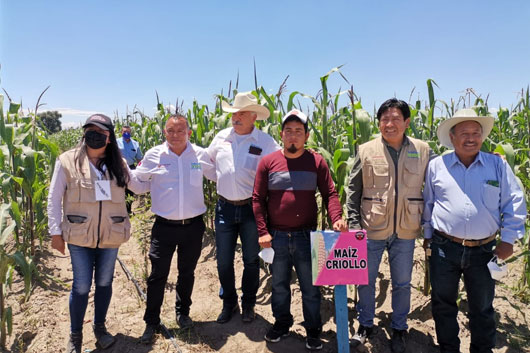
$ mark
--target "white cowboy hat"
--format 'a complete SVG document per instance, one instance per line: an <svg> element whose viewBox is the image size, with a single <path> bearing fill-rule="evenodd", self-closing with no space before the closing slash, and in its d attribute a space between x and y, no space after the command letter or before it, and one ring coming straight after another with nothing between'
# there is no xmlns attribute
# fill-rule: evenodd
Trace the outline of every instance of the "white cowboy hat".
<svg viewBox="0 0 530 353"><path fill-rule="evenodd" d="M232 113L240 111L249 111L257 113L257 120L264 120L268 118L270 114L269 110L265 107L259 104L258 103L256 97L250 92L243 92L236 94L232 105L222 100L222 108L224 111Z"/></svg>
<svg viewBox="0 0 530 353"><path fill-rule="evenodd" d="M454 148L450 138L450 131L452 127L459 123L466 121L475 121L479 123L482 127L482 140L484 141L491 131L493 127L494 122L494 118L490 116L478 116L474 109L460 109L450 118L445 120L438 126L437 131L437 135L440 142L443 145L450 148Z"/></svg>

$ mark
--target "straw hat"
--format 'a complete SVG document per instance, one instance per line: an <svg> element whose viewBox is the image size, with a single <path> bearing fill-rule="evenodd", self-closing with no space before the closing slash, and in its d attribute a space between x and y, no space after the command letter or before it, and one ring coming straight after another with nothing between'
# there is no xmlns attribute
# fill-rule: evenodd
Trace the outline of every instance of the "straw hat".
<svg viewBox="0 0 530 353"><path fill-rule="evenodd" d="M240 111L249 111L257 113L257 120L264 120L268 118L270 114L269 110L265 107L259 104L258 103L256 97L250 92L241 92L236 95L233 102L233 106L222 100L222 108L224 111L232 113Z"/></svg>
<svg viewBox="0 0 530 353"><path fill-rule="evenodd" d="M490 116L478 116L474 109L460 109L450 118L445 120L438 126L437 131L437 135L440 142L443 145L450 148L454 148L450 138L450 129L457 124L466 121L475 121L479 123L482 127L482 141L484 141L491 131L494 123L494 118Z"/></svg>

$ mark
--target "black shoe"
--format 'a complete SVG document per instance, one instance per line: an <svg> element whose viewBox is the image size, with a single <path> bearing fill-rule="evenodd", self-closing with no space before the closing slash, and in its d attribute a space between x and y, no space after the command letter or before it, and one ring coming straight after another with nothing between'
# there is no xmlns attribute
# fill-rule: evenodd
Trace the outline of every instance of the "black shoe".
<svg viewBox="0 0 530 353"><path fill-rule="evenodd" d="M140 343L148 344L152 342L154 336L158 331L159 333L159 325L149 324L148 324L145 329L145 330L140 339Z"/></svg>
<svg viewBox="0 0 530 353"><path fill-rule="evenodd" d="M354 335L351 341L351 345L354 347L364 343L368 337L370 337L373 331L373 327L366 327L362 325L360 325L358 330L357 331Z"/></svg>
<svg viewBox="0 0 530 353"><path fill-rule="evenodd" d="M306 348L310 350L321 350L323 346L321 341L319 337L317 336L315 337L307 336L306 341Z"/></svg>
<svg viewBox="0 0 530 353"><path fill-rule="evenodd" d="M255 313L253 305L252 307L244 307L242 311L242 321L246 323L249 323L253 321L255 317Z"/></svg>
<svg viewBox="0 0 530 353"><path fill-rule="evenodd" d="M67 344L66 353L81 353L82 345L82 341L83 335L82 337L82 332L78 333L71 333Z"/></svg>
<svg viewBox="0 0 530 353"><path fill-rule="evenodd" d="M228 322L232 317L235 313L239 313L239 308L238 304L233 305L235 306L225 306L224 304L222 311L218 317L216 321L222 324Z"/></svg>
<svg viewBox="0 0 530 353"><path fill-rule="evenodd" d="M94 324L92 325L94 334L96 338L96 345L101 349L106 349L115 343L116 339L107 331L104 323L102 324Z"/></svg>
<svg viewBox="0 0 530 353"><path fill-rule="evenodd" d="M264 337L265 340L269 342L275 343L280 341L282 337L288 336L289 332L289 327L282 325L281 325L276 322L275 323L269 330Z"/></svg>
<svg viewBox="0 0 530 353"><path fill-rule="evenodd" d="M406 330L398 330L394 329L393 332L391 340L391 351L394 353L403 353L405 350L406 346L405 339L404 335L405 337Z"/></svg>
<svg viewBox="0 0 530 353"><path fill-rule="evenodd" d="M177 322L181 329L188 329L192 327L194 323L193 322L193 321L188 315L177 313L176 318L177 318Z"/></svg>

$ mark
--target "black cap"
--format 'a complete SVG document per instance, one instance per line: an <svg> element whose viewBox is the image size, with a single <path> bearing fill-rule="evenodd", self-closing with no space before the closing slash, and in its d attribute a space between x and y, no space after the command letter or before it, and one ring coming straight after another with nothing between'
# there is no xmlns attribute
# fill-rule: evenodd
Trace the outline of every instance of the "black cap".
<svg viewBox="0 0 530 353"><path fill-rule="evenodd" d="M108 116L101 114L94 114L87 118L86 122L83 126L83 128L85 128L89 125L94 125L108 131L114 129L113 126L112 121Z"/></svg>

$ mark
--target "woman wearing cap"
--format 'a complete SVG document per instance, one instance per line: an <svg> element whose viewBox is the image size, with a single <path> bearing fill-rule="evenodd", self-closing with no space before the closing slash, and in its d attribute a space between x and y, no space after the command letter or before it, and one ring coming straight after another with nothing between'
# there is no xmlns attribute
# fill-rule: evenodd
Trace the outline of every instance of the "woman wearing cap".
<svg viewBox="0 0 530 353"><path fill-rule="evenodd" d="M128 184L139 191L147 186L131 178L118 148L111 118L101 114L96 114L89 117L83 127L85 133L78 146L60 155L56 163L48 198L49 231L52 239L51 247L65 254L65 242L68 243L73 273L73 283L69 301L71 331L66 353L81 352L82 340L82 327L93 277L95 277L94 311L93 330L99 347L104 349L115 343L115 338L106 331L105 320L111 297L115 262L120 244L128 240L130 233L130 225L125 202L125 188Z"/></svg>

